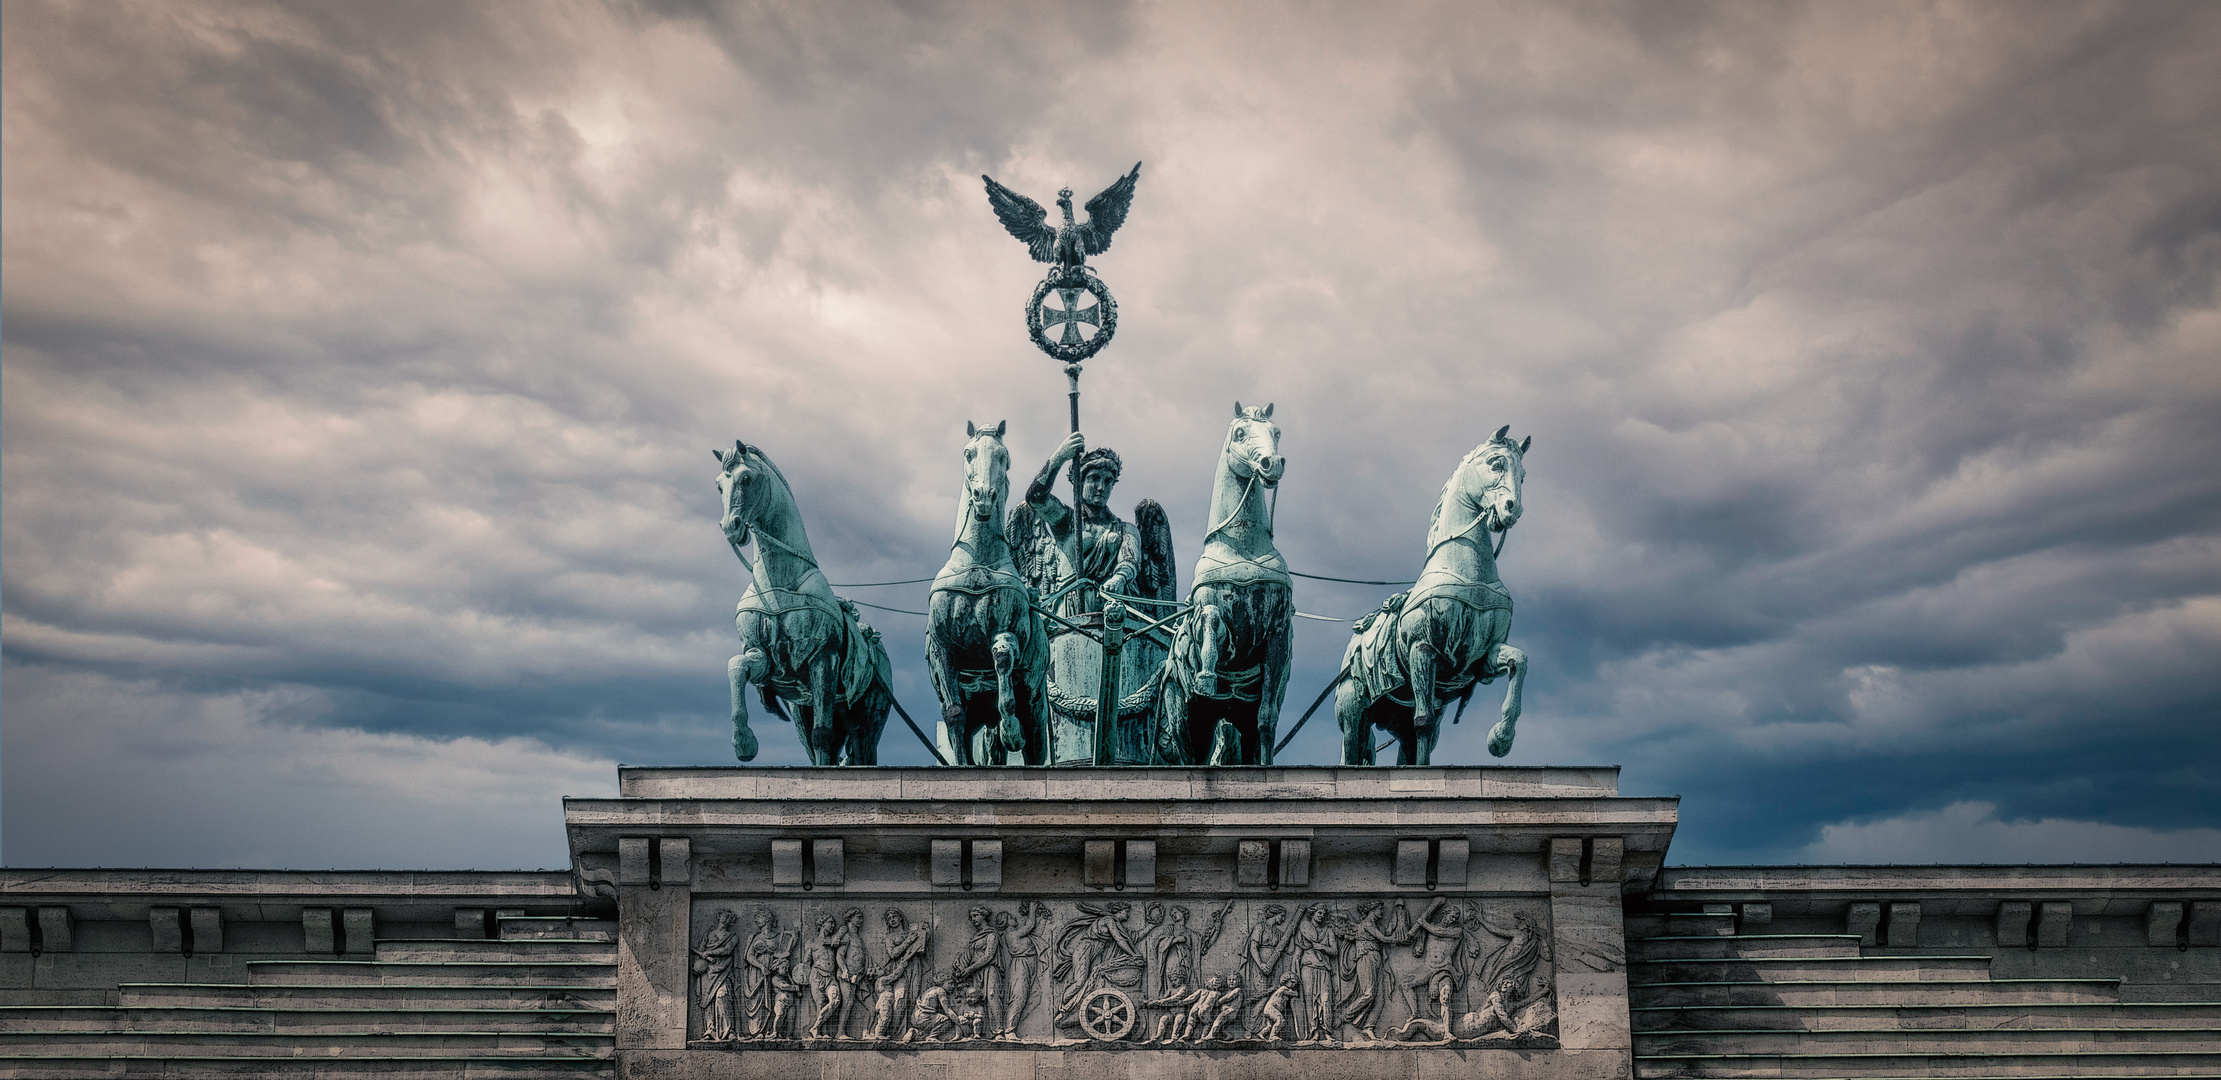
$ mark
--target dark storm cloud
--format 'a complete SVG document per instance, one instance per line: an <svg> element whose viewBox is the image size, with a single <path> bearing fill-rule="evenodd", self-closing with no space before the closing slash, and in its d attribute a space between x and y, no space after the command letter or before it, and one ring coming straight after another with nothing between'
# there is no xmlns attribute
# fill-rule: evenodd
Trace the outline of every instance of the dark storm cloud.
<svg viewBox="0 0 2221 1080"><path fill-rule="evenodd" d="M714 528L709 450L739 436L767 447L796 485L819 556L836 581L920 577L942 560L965 420L1011 419L1017 484L1062 434L1062 375L1024 345L1014 311L1037 275L983 206L983 170L1042 200L1066 183L1085 196L1145 158L1134 216L1099 264L1123 304L1119 343L1086 373L1087 429L1127 458L1120 500L1162 499L1189 562L1231 401L1274 402L1290 459L1278 543L1300 570L1408 578L1439 486L1463 453L1503 422L1537 441L1505 569L1535 668L1515 763L1623 761L1626 790L1687 796L1677 858L1974 858L2053 846L2057 857L2221 857L2220 794L2211 656L2221 654L2221 306L2219 17L2200 5L1632 5L1232 11L1205 7L644 3L601 7L9 5L5 12L4 515L8 861L192 861L405 860L353 825L342 847L253 823L322 791L332 822L433 805L499 823L436 857L490 865L557 860L550 785L606 786L608 761L715 762L724 751L722 668L743 573ZM1333 671L1343 631L1302 623L1287 723ZM931 715L914 617L877 611L911 712ZM1298 606L1345 617L1376 605L1385 589L1306 582ZM179 799L206 822L128 841L124 820ZM39 808L90 791L116 807L116 823L59 820ZM1476 762L1491 702L1479 701L1442 756ZM1332 723L1315 718L1289 760L1329 761ZM769 763L800 760L793 738L759 717ZM917 609L919 588L854 591L856 598ZM897 724L886 759L926 759Z"/></svg>

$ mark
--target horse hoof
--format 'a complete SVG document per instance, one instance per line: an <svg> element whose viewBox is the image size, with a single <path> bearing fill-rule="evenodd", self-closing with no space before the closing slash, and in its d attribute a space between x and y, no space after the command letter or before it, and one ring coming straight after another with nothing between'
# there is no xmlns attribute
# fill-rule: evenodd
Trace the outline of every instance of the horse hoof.
<svg viewBox="0 0 2221 1080"><path fill-rule="evenodd" d="M1488 743L1488 750L1492 756L1500 758L1506 756L1512 748L1515 736L1514 730L1510 725L1500 722L1492 728Z"/></svg>
<svg viewBox="0 0 2221 1080"><path fill-rule="evenodd" d="M743 762L752 761L758 752L758 741L750 729L744 723L735 727L732 744L737 759Z"/></svg>

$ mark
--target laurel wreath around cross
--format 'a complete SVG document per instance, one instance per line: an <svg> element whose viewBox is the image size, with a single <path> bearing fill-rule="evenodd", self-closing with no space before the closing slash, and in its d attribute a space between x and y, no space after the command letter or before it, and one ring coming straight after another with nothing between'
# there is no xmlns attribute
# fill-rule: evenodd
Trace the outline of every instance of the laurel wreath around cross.
<svg viewBox="0 0 2221 1080"><path fill-rule="evenodd" d="M1032 341L1043 352L1064 363L1077 363L1092 357L1109 343L1115 332L1117 320L1117 302L1097 276L1083 271L1052 270L1036 287L1026 305L1026 319ZM1052 293L1058 293L1063 307L1046 307L1043 302ZM1081 324L1093 325L1097 330L1091 337L1083 337L1079 328ZM1082 307L1079 302L1083 293L1094 296L1096 304ZM1057 340L1050 340L1049 331L1061 326L1061 334Z"/></svg>

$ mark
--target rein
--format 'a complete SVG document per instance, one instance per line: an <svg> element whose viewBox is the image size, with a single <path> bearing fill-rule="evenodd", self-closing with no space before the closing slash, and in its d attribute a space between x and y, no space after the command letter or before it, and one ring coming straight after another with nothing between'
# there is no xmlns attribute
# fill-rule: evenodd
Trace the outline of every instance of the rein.
<svg viewBox="0 0 2221 1080"><path fill-rule="evenodd" d="M1257 479L1256 469L1253 465L1250 475L1245 483L1241 499L1236 504L1226 517L1206 531L1203 539L1206 543L1239 516L1248 503L1250 494Z"/></svg>

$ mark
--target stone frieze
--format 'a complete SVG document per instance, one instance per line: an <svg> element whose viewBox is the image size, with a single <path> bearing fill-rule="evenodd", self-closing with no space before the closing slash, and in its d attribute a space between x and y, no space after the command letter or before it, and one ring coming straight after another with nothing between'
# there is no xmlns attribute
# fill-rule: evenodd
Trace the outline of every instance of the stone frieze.
<svg viewBox="0 0 2221 1080"><path fill-rule="evenodd" d="M999 895L992 899L821 900L697 899L692 914L689 1046L732 1049L890 1045L958 1047L1197 1048L1403 1043L1532 1049L1558 1046L1548 901L1544 898L1342 897L1023 898Z"/></svg>

